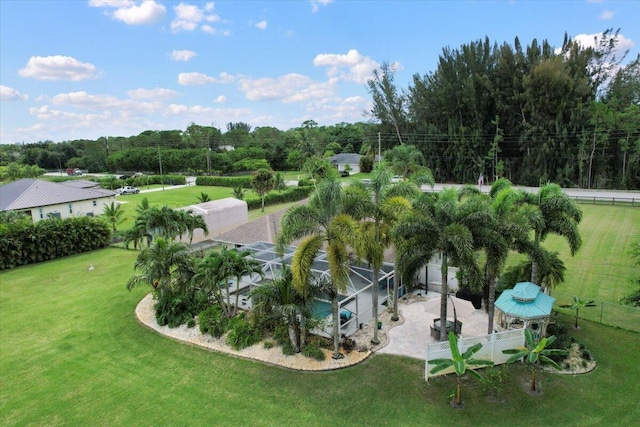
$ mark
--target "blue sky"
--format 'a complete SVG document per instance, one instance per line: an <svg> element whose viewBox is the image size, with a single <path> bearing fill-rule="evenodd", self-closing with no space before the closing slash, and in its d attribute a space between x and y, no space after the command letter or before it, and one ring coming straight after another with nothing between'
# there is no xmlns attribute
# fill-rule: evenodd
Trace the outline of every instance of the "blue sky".
<svg viewBox="0 0 640 427"><path fill-rule="evenodd" d="M248 122L252 127L273 126L286 131L310 119L321 125L369 120L364 113L371 108L366 81L382 62L397 63L396 84L406 89L413 75L433 71L443 47L455 47L488 36L492 42L512 42L517 35L524 46L534 39L548 39L553 46L561 45L564 32L589 44L595 35L609 28L621 28L621 46L630 49L629 59L640 53L640 1L402 1L310 0L270 1L136 1L96 0L54 1L0 0L0 143L58 141L105 136L133 136L145 130L184 129L192 122L225 130L227 122Z"/></svg>

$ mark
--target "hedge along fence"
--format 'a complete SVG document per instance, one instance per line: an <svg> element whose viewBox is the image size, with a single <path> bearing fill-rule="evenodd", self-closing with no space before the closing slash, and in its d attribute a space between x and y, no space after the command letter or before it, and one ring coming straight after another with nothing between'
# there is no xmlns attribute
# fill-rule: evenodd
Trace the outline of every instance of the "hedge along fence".
<svg viewBox="0 0 640 427"><path fill-rule="evenodd" d="M162 184L167 185L186 185L186 176L182 175L144 175L142 176L133 178L129 178L125 180L126 184L138 187L142 187L148 185Z"/></svg>
<svg viewBox="0 0 640 427"><path fill-rule="evenodd" d="M251 182L252 176L248 175L249 176L237 176L233 177L225 176L201 176L196 178L196 185L203 186L217 186L235 188L241 186L244 188L251 188Z"/></svg>
<svg viewBox="0 0 640 427"><path fill-rule="evenodd" d="M84 217L75 217L62 220L58 219L43 220L36 223L26 223L4 224L0 226L0 270L9 269L23 265L31 264L105 247L110 243L111 235L110 226L100 218Z"/></svg>
<svg viewBox="0 0 640 427"><path fill-rule="evenodd" d="M298 201L307 198L313 189L312 185L305 187L291 187L281 192L276 192L272 191L265 196L265 206ZM257 196L253 196L246 199L249 210L256 209L260 209L262 206L261 198Z"/></svg>

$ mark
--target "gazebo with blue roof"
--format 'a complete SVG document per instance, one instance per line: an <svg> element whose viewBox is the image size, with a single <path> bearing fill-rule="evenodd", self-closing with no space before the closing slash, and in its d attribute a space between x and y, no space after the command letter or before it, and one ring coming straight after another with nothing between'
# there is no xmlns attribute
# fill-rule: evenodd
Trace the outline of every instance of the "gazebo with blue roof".
<svg viewBox="0 0 640 427"><path fill-rule="evenodd" d="M550 314L556 299L542 292L540 286L530 282L522 282L516 284L513 289L505 290L495 302L495 307L499 310L498 315L498 321L500 325L506 329L514 329L514 324L522 322L524 328L530 328L536 337L545 336Z"/></svg>

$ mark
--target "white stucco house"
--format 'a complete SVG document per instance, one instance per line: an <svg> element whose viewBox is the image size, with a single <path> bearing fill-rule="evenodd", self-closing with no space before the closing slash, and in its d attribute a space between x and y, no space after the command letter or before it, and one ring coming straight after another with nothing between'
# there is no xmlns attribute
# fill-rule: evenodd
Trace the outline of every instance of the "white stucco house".
<svg viewBox="0 0 640 427"><path fill-rule="evenodd" d="M116 192L96 187L88 187L84 185L57 183L35 179L21 179L0 187L0 211L14 211L28 213L34 223L50 217L66 218L80 216L96 216L103 213L104 206L116 201Z"/></svg>

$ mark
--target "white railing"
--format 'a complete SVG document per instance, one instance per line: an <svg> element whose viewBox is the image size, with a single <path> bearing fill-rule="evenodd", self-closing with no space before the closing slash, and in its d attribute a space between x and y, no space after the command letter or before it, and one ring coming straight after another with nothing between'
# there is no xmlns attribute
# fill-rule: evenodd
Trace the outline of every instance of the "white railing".
<svg viewBox="0 0 640 427"><path fill-rule="evenodd" d="M503 364L509 359L510 355L502 353L503 350L512 349L523 346L525 341L523 329L494 332L493 334L458 339L458 346L462 354L470 347L480 342L483 346L474 356L474 359L490 360L497 364ZM442 375L454 372L453 367L433 374L429 374L429 370L433 368L429 361L442 358L451 359L451 354L449 341L445 341L434 343L427 343L426 353L425 376L426 381L431 377Z"/></svg>

